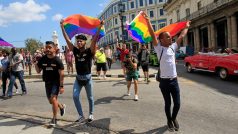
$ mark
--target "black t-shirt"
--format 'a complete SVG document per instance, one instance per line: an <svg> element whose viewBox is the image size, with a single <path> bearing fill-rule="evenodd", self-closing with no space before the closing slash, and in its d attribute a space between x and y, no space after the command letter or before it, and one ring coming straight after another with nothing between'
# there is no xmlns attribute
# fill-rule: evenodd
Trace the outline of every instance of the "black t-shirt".
<svg viewBox="0 0 238 134"><path fill-rule="evenodd" d="M53 58L48 58L47 55L44 56L39 60L37 64L39 68L43 70L43 77L42 75L43 81L47 81L56 82L59 84L60 81L59 70L64 70L64 66L61 60L57 56Z"/></svg>
<svg viewBox="0 0 238 134"><path fill-rule="evenodd" d="M91 74L91 70L92 62L93 55L90 48L85 49L85 51L81 52L80 51L78 48L74 47L73 49L73 53L75 58L75 62L76 70L78 75L82 75Z"/></svg>

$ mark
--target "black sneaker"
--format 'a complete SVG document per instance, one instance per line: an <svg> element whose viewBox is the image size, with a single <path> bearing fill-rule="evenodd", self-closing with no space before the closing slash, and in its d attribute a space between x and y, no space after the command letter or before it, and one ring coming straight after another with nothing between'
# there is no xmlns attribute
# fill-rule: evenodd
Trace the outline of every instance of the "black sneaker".
<svg viewBox="0 0 238 134"><path fill-rule="evenodd" d="M170 131L174 131L174 127L172 121L168 121L167 123L168 127L169 132Z"/></svg>
<svg viewBox="0 0 238 134"><path fill-rule="evenodd" d="M179 125L177 120L175 119L176 120L172 120L174 126L174 130L177 131L179 130Z"/></svg>
<svg viewBox="0 0 238 134"><path fill-rule="evenodd" d="M57 124L57 119L53 118L52 119L49 125L54 126Z"/></svg>
<svg viewBox="0 0 238 134"><path fill-rule="evenodd" d="M65 113L66 105L64 104L62 104L63 108L60 108L60 114L62 117Z"/></svg>
<svg viewBox="0 0 238 134"><path fill-rule="evenodd" d="M85 118L82 116L77 120L74 122L80 124L85 124L86 122Z"/></svg>
<svg viewBox="0 0 238 134"><path fill-rule="evenodd" d="M22 93L22 96L27 94L26 90L25 92L24 90Z"/></svg>

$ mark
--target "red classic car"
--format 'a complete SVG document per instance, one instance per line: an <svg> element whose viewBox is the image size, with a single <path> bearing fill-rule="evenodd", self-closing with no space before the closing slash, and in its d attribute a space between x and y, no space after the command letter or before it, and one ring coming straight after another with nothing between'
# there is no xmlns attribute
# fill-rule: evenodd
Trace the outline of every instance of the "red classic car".
<svg viewBox="0 0 238 134"><path fill-rule="evenodd" d="M219 54L199 53L199 54L192 56L187 57L184 59L186 68L189 73L193 71L194 70L198 70L212 72L218 73L219 77L224 80L226 80L230 75L234 75L238 76L238 54Z"/></svg>

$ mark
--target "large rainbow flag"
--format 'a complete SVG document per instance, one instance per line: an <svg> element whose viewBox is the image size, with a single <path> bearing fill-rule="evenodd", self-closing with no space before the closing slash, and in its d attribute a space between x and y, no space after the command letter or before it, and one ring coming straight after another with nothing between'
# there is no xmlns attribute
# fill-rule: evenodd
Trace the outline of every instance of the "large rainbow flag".
<svg viewBox="0 0 238 134"><path fill-rule="evenodd" d="M128 33L132 38L133 39L138 42L143 43L147 43L153 40L152 39L152 38L150 34L149 35L148 27L147 23L145 19L141 14L142 10L133 20L133 21L129 23L127 21L127 29Z"/></svg>
<svg viewBox="0 0 238 134"><path fill-rule="evenodd" d="M67 34L71 40L76 34L84 33L85 34L91 35L95 35L99 26L101 21L99 19L88 16L81 15L79 14L75 14L70 16L65 19L63 24ZM102 27L100 31L99 39L105 35L104 27Z"/></svg>
<svg viewBox="0 0 238 134"><path fill-rule="evenodd" d="M136 41L140 43L148 43L153 40L152 39L151 35L150 35L148 30L148 26L145 19L141 14L142 10L134 19L132 22L128 23L127 24L127 30L129 35ZM186 27L186 25L187 21L183 21L185 22L180 22L172 24L171 24L160 29L155 32L156 37L158 37L160 33L165 31L170 33L172 37L173 36L174 36L179 32Z"/></svg>
<svg viewBox="0 0 238 134"><path fill-rule="evenodd" d="M183 22L174 23L164 27L160 29L155 32L156 37L158 37L161 32L169 32L172 37L176 35L178 33L183 29L186 27L187 21L183 21Z"/></svg>
<svg viewBox="0 0 238 134"><path fill-rule="evenodd" d="M0 37L0 46L9 47L15 47L13 45L7 42Z"/></svg>

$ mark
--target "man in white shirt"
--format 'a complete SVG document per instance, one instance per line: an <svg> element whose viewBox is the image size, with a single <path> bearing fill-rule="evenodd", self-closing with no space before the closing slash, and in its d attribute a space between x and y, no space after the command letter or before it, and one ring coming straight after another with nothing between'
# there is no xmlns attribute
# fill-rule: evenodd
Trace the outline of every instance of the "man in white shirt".
<svg viewBox="0 0 238 134"><path fill-rule="evenodd" d="M180 130L179 129L179 125L177 120L176 119L178 112L180 108L180 91L177 79L177 74L175 60L175 53L179 46L182 42L183 37L187 34L188 28L190 26L190 22L187 23L186 28L182 31L177 40L175 43L172 43L172 37L171 37L169 32L162 32L157 39L154 33L152 26L148 17L146 13L142 12L147 21L149 31L153 41L152 42L155 50L157 54L159 60L161 55L160 66L160 84L159 86L161 90L165 103L165 113L166 113L168 129L171 131L175 130L176 131ZM174 104L173 110L171 116L171 109L170 111L171 103L171 96L172 96Z"/></svg>

